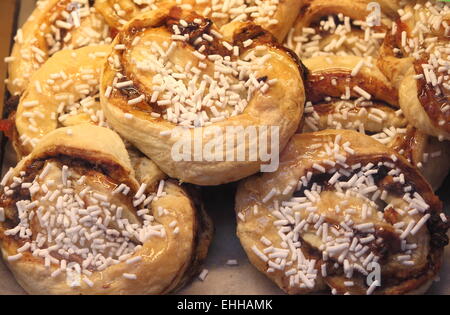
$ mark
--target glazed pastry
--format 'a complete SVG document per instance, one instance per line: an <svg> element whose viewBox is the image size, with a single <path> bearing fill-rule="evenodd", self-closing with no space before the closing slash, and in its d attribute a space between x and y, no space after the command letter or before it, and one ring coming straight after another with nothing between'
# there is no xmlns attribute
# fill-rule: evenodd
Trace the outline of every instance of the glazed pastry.
<svg viewBox="0 0 450 315"><path fill-rule="evenodd" d="M308 70L307 85L307 94L308 100L314 103L322 101L329 97L342 99L346 100L351 99L358 99L361 101L369 101L375 99L382 101L394 107L398 107L398 100L396 90L389 81L370 59L354 56L321 56L307 59L304 59L305 65Z"/></svg>
<svg viewBox="0 0 450 315"><path fill-rule="evenodd" d="M240 183L236 196L237 234L251 262L288 294L314 293L328 286L334 294L403 294L424 292L436 277L441 266L443 250L448 241L446 234L448 226L446 217L442 212L442 204L417 169L411 166L402 156L371 138L349 130L327 130L313 133L298 134L292 138L280 157L280 167L277 172L254 176ZM378 265L379 274L373 272Z"/></svg>
<svg viewBox="0 0 450 315"><path fill-rule="evenodd" d="M196 205L184 188L169 180L161 180L157 185L151 182L139 184L131 167L129 156L120 137L109 129L87 124L56 129L43 137L31 153L5 175L1 183L0 212L0 244L4 259L18 281L27 292L34 294L158 294L171 292L184 283L195 271L206 254L211 235L210 223L205 215L196 211Z"/></svg>
<svg viewBox="0 0 450 315"><path fill-rule="evenodd" d="M297 0L252 0L248 1L240 0L235 1L219 0L178 0L172 1L160 0L97 0L95 6L111 26L117 29L122 30L125 24L141 13L158 9L161 5L169 3L175 3L186 10L193 10L202 15L206 18L210 18L219 28L230 22L238 21L242 22L251 21L261 26L272 33L278 40L282 41L288 32L297 15L301 2Z"/></svg>
<svg viewBox="0 0 450 315"><path fill-rule="evenodd" d="M332 0L308 0L303 2L298 16L285 41L285 45L297 53L300 58L308 58L317 56L332 55L344 56L348 55L361 56L376 56L387 30L391 24L391 19L397 17L396 10L399 6L395 1L376 1L380 6L380 11L378 16L373 7L374 1L360 0L355 1L345 0L336 1Z"/></svg>
<svg viewBox="0 0 450 315"><path fill-rule="evenodd" d="M114 48L103 71L100 96L103 110L109 125L151 159L169 176L183 181L200 185L216 185L235 181L260 171L263 162L261 156L240 159L242 153L250 155L256 142L260 144L279 139L280 150L284 147L290 136L294 134L303 111L304 93L301 64L296 57L278 45L273 37L260 27L250 23L231 23L221 32L208 20L191 11L186 11L174 6L169 7L145 13L129 23L113 42ZM242 128L242 134L250 129L257 133L250 141L225 143L228 139L228 131L232 128Z"/></svg>
<svg viewBox="0 0 450 315"><path fill-rule="evenodd" d="M387 36L384 43L379 61L380 68L393 82L399 93L399 104L410 123L423 132L430 135L437 137L441 140L450 138L450 103L449 98L450 92L449 69L450 29L449 25L450 17L450 4L434 1L430 2L412 1L400 12L401 16Z"/></svg>
<svg viewBox="0 0 450 315"><path fill-rule="evenodd" d="M7 58L9 77L7 81L8 89L12 95L20 95L29 84L29 80L33 73L43 65L47 59L61 49L72 49L95 44L107 43L111 41L109 27L101 16L91 6L89 0L41 0L36 4L36 8L21 29L19 29L15 38L15 43L11 56Z"/></svg>
<svg viewBox="0 0 450 315"><path fill-rule="evenodd" d="M74 50L63 50L54 54L40 69L36 71L30 79L30 83L20 99L15 116L16 135L12 138L14 145L19 156L27 155L44 135L61 126L70 126L90 122L104 127L105 123L99 100L99 89L100 73L107 55L111 50L110 45L89 46Z"/></svg>
<svg viewBox="0 0 450 315"><path fill-rule="evenodd" d="M361 57L349 56L338 57L334 56L314 57L303 61L308 69L308 76L305 84L308 92L304 120L299 129L300 132L309 132L327 129L352 129L370 135L375 139L402 154L409 162L418 167L434 189L438 189L446 177L450 168L450 147L447 141L440 143L409 124L402 113L397 107L397 91L376 66Z"/></svg>

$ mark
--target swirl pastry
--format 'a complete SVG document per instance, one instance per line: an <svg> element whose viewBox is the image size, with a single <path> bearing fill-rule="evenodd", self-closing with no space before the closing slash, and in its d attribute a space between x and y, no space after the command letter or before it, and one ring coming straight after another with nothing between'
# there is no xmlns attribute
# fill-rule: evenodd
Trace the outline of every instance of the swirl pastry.
<svg viewBox="0 0 450 315"><path fill-rule="evenodd" d="M302 58L308 58L317 56L332 55L344 56L348 55L361 56L376 56L388 28L391 24L391 18L395 18L398 5L395 1L376 1L380 6L380 11L377 17L377 12L369 10L374 1L364 0L353 1L347 0L336 1L330 0L308 0L303 3L298 16L285 41L285 45L294 51Z"/></svg>
<svg viewBox="0 0 450 315"><path fill-rule="evenodd" d="M402 154L409 162L418 167L434 189L438 189L450 170L450 147L448 142L439 142L409 124L402 113L397 107L397 91L376 66L369 63L361 57L349 56L338 57L334 56L321 56L304 60L305 65L309 70L305 88L308 92L304 119L304 123L300 125L300 131L309 132L327 129L351 129L370 135L375 139Z"/></svg>
<svg viewBox="0 0 450 315"><path fill-rule="evenodd" d="M230 22L241 21L239 22L251 21L269 31L280 41L284 39L296 17L301 1L295 0L239 0L235 1L221 0L178 0L174 1L162 0L97 0L95 6L111 26L122 31L126 23L141 13L155 10L168 3L175 3L186 10L193 10L207 18L210 18L219 28Z"/></svg>
<svg viewBox="0 0 450 315"><path fill-rule="evenodd" d="M32 153L6 174L1 183L0 207L0 244L4 259L18 281L27 292L37 294L158 294L173 291L185 282L196 270L198 264L206 254L211 234L210 224L206 216L196 212L194 202L185 189L169 180L140 185L136 179L125 146L117 134L106 128L87 124L57 129L49 133L37 144Z"/></svg>
<svg viewBox="0 0 450 315"><path fill-rule="evenodd" d="M398 89L399 99L399 104L408 120L417 128L427 134L437 137L441 140L450 138L450 103L449 99L450 89L449 73L450 69L449 53L450 47L450 5L442 2L433 2L412 1L400 11L400 17L393 26L392 31L388 33L382 48L379 63L381 70L394 82L394 86Z"/></svg>
<svg viewBox="0 0 450 315"><path fill-rule="evenodd" d="M8 89L12 95L20 95L29 84L30 78L35 71L40 68L48 58L61 49L73 49L94 44L107 43L111 41L109 27L101 15L97 13L88 0L41 0L36 4L36 8L21 29L19 29L15 38L15 42L11 56L6 59L9 64L8 68L9 76L7 83Z"/></svg>
<svg viewBox="0 0 450 315"><path fill-rule="evenodd" d="M280 167L277 172L249 178L240 184L236 198L236 211L238 215L238 235L251 262L288 294L299 294L313 292L329 287L334 294L401 294L424 292L437 275L441 265L443 248L448 243L446 218L442 211L442 205L422 176L400 155L369 137L350 130L328 130L318 132L295 135L284 150L280 159Z"/></svg>
<svg viewBox="0 0 450 315"><path fill-rule="evenodd" d="M208 20L191 11L183 10L175 6L145 13L128 24L117 36L113 43L114 48L103 71L100 96L103 110L109 125L151 159L168 175L186 182L202 185L216 185L238 180L258 171L262 163L261 157L238 159L238 154L243 151L249 153L252 147L251 140L224 146L225 138L217 135L231 128L255 128L258 132L252 139L260 143L279 139L279 145L281 150L296 129L303 111L304 95L301 64L295 56L278 45L271 35L258 26L250 23L235 23L228 25L222 33ZM182 142L193 147L182 158L173 156L174 150ZM213 157L203 158L202 152L212 152ZM267 127L275 132L259 132Z"/></svg>
<svg viewBox="0 0 450 315"><path fill-rule="evenodd" d="M96 45L73 50L66 49L55 53L40 69L36 71L30 79L30 83L20 99L15 116L15 124L17 133L13 138L14 145L19 156L27 155L44 135L61 126L69 126L89 122L103 126L105 123L99 100L99 89L100 73L107 55L111 50L110 45Z"/></svg>

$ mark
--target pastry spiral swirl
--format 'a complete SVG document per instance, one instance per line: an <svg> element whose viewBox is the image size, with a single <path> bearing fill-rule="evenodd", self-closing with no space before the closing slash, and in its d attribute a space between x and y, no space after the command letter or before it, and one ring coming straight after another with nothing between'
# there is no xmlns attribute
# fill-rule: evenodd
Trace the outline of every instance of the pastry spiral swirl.
<svg viewBox="0 0 450 315"><path fill-rule="evenodd" d="M421 292L431 283L441 266L443 247L448 243L446 218L442 219L442 205L420 173L400 155L371 138L349 130L327 130L312 133L298 134L293 137L280 158L280 169L276 172L252 177L242 182L238 188L236 199L236 209L238 220L237 234L251 262L289 295L316 292L329 286L335 294L399 294ZM380 266L381 287L374 281L367 285L365 280L373 270L375 262Z"/></svg>
<svg viewBox="0 0 450 315"><path fill-rule="evenodd" d="M310 0L303 2L296 20L286 38L285 45L294 51L302 58L307 58L327 55L372 57L377 55L386 32L397 15L396 10L400 6L394 1L377 1L379 12L375 12L371 6L375 2L367 0L352 1L348 0L339 1L327 0Z"/></svg>
<svg viewBox="0 0 450 315"><path fill-rule="evenodd" d="M305 65L308 69L308 75L306 80L307 102L305 110L304 121L300 126L300 131L309 132L327 129L345 129L356 130L373 138L402 154L409 162L418 167L434 189L438 189L447 175L450 168L450 147L448 141L440 142L432 137L427 135L411 125L398 108L398 93L391 83L381 72L376 65L370 63L361 57L349 56L338 57L334 56L327 57L316 57L304 60Z"/></svg>
<svg viewBox="0 0 450 315"><path fill-rule="evenodd" d="M27 292L37 294L158 294L170 292L181 286L195 272L198 265L206 255L211 235L210 223L184 188L169 180L153 181L150 173L142 185L137 181L128 154L120 137L109 129L88 124L56 129L42 138L30 155L21 160L17 166L6 174L1 183L0 206L0 245L4 259L18 281Z"/></svg>
<svg viewBox="0 0 450 315"><path fill-rule="evenodd" d="M202 185L216 185L238 180L258 171L262 162L259 158L255 160L226 160L224 155L234 157L240 149L236 144L225 149L219 157L212 160L192 158L177 160L173 158L173 148L180 140L179 130L183 130L189 145L197 139L199 133L202 140L201 149L206 150L207 143L218 138L215 132L224 130L229 127L259 127L268 126L279 128L279 141L281 150L296 129L303 111L304 95L301 64L294 55L279 46L271 35L256 25L249 23L231 23L220 32L211 22L195 13L171 5L167 7L145 13L129 23L113 42L114 49L105 65L101 85L101 103L108 123L124 138L129 141L150 158L168 175L186 182ZM247 152L250 146L247 141L244 148Z"/></svg>
<svg viewBox="0 0 450 315"><path fill-rule="evenodd" d="M9 77L7 83L8 89L12 95L19 95L28 87L31 75L42 66L49 57L62 49L74 49L86 46L111 42L110 31L108 26L101 15L92 8L89 0L42 0L37 3L36 8L15 37L15 42L11 57L7 58Z"/></svg>
<svg viewBox="0 0 450 315"><path fill-rule="evenodd" d="M74 50L66 49L56 53L39 69L33 75L30 79L30 84L25 90L20 100L14 117L15 121L16 133L13 137L14 145L19 156L24 156L30 153L42 137L60 126L71 126L88 122L102 126L106 125L101 109L99 95L100 74L107 55L111 50L110 45L89 46Z"/></svg>
<svg viewBox="0 0 450 315"><path fill-rule="evenodd" d="M393 26L392 30L388 33L383 45L378 63L380 68L393 83L398 90L399 98L399 104L410 123L423 132L430 135L437 137L441 140L450 139L450 104L449 97L450 93L449 68L449 36L450 7L447 3L439 2L432 2L412 1L403 8L400 17Z"/></svg>
<svg viewBox="0 0 450 315"><path fill-rule="evenodd" d="M203 16L212 20L219 28L231 22L242 22L251 21L269 31L279 40L283 40L296 17L301 1L295 0L252 0L248 1L240 0L235 1L213 0L178 0L174 1L160 0L139 1L133 0L97 0L95 6L111 26L117 29L122 30L127 23L141 13L156 10L162 6L169 3L175 3L185 10L193 10Z"/></svg>

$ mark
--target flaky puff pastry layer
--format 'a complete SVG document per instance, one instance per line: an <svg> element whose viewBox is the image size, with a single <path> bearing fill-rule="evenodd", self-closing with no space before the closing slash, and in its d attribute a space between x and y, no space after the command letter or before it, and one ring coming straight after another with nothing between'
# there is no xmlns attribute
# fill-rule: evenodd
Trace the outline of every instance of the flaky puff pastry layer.
<svg viewBox="0 0 450 315"><path fill-rule="evenodd" d="M165 181L164 192L148 206L150 212L154 217L154 224L162 226L165 232L162 237L150 237L128 258L142 257L131 264L127 259L99 270L90 268L89 272L74 275L64 272L55 272L60 266L53 261L47 266L47 260L28 251L22 251L22 257L16 261L9 258L28 240L3 233L17 223L17 208L13 202L27 195L25 191L15 193L9 197L2 193L1 202L5 210L6 221L0 223L2 252L4 259L18 281L27 292L34 294L160 294L173 291L186 282L196 271L199 263L205 258L211 236L211 224L208 218L196 210L196 200L192 199L184 188L170 181ZM110 201L123 206L122 217L139 226L141 219L134 208L132 198L140 187L130 163L130 159L123 143L119 136L109 129L86 124L70 127L71 133L67 133L68 127L55 130L43 138L30 155L23 159L11 172L11 176L27 176L31 179L44 173L44 164L53 163L53 168L45 176L57 182L62 175L58 173L54 176L55 165L64 164L70 171L66 180L76 180L77 176L84 175L84 179L79 178L72 188L78 191L81 180ZM77 264L82 265L80 256L75 253L66 260L67 270ZM128 196L112 193L119 184L125 184L130 190ZM35 220L30 227L34 235L39 232L39 225ZM87 206L94 195L82 196ZM53 249L53 259L57 257L61 259L57 251ZM154 190L154 183L148 182L149 190ZM158 213L158 208L165 208L165 214ZM108 229L115 229L119 228L113 223ZM133 243L140 243L136 238L131 237ZM57 208L62 204L57 204L55 199L53 206ZM173 221L177 222L177 231L173 227ZM11 186L12 177L5 184ZM40 192L32 194L38 199ZM131 278L124 275L131 274Z"/></svg>
<svg viewBox="0 0 450 315"><path fill-rule="evenodd" d="M450 89L448 77L444 74L449 70L445 60L449 58L448 50L449 44L448 31L445 27L450 20L449 4L438 2L412 1L403 8L403 14L393 26L392 30L388 32L381 49L378 61L379 67L393 83L399 94L399 104L410 123L426 134L437 137L441 140L450 139Z"/></svg>
<svg viewBox="0 0 450 315"><path fill-rule="evenodd" d="M7 85L9 92L13 95L19 95L28 87L32 74L41 67L46 60L57 51L64 48L68 48L73 49L89 45L104 43L106 41L111 41L108 26L101 15L94 11L90 7L88 0L44 0L38 2L36 8L16 35L15 42L8 67L9 76ZM59 48L53 49L58 44ZM64 11L66 16L62 16Z"/></svg>
<svg viewBox="0 0 450 315"><path fill-rule="evenodd" d="M213 75L211 68L215 65L207 56L229 52L221 43L225 41L239 47L239 59L249 55L262 47L270 58L257 69L257 75L263 82L276 81L265 93L258 91L254 93L243 111L236 115L214 122L207 127L197 127L188 129L190 139L196 139L196 134L202 134L203 147L217 136L214 132L206 133L214 128L218 129L225 133L226 127L246 127L274 126L279 128L279 145L281 150L295 131L302 113L305 98L303 85L301 64L295 57L278 45L273 37L258 26L248 23L233 23L226 26L222 34L207 20L193 12L183 10L175 6L169 7L145 13L129 23L118 35L113 43L114 47L128 47L123 54L121 50L114 50L109 57L103 71L100 96L103 110L108 123L124 138L129 141L150 158L169 176L187 182L202 185L217 185L238 180L258 171L261 164L260 159L253 161L246 159L242 161L236 159L238 148L249 151L249 142L238 144L234 143L231 148L227 147L224 152L222 161L195 160L175 160L172 155L172 149L180 141L180 137L171 133L180 127L175 123L164 118L166 108L152 101L154 93L152 80L155 73L151 70L142 70L137 66L140 62L145 64L152 45L166 42L168 46L176 45L165 62L183 66L190 64L195 67L200 60L194 55L200 53L190 41L182 42L173 40L172 28L191 29L178 23L194 23L198 20L221 37L220 42L216 37L211 41L202 41L207 48L203 52L205 58L201 60L207 70L199 69L201 75L206 74ZM118 82L127 82L131 80L132 84L122 89L114 89ZM201 34L206 30L202 27L197 30L192 26L194 34ZM234 157L232 161L225 161L225 155ZM236 81L237 85L242 87L245 81ZM247 97L241 94L239 102ZM250 42L249 46L244 47L244 42ZM200 79L196 88L200 89Z"/></svg>
<svg viewBox="0 0 450 315"><path fill-rule="evenodd" d="M100 12L111 26L117 29L122 30L127 22L131 20L141 13L157 9L162 5L170 3L175 3L184 9L189 10L193 10L202 15L210 19L219 27L233 21L252 21L270 32L281 42L288 32L295 18L300 7L301 1L295 0L287 0L245 1L239 0L234 2L219 0L208 0L204 1L192 0L171 1L169 0L153 0L140 3L132 0L97 0L95 4L96 9Z"/></svg>
<svg viewBox="0 0 450 315"><path fill-rule="evenodd" d="M43 136L61 126L70 126L85 123L101 124L100 106L98 98L100 75L106 55L111 51L110 45L96 45L73 50L68 49L58 52L47 60L42 67L31 76L29 84L20 99L15 116L15 123L17 134L14 138L14 145L19 156L24 156L30 153ZM83 107L84 102L90 103Z"/></svg>
<svg viewBox="0 0 450 315"><path fill-rule="evenodd" d="M442 205L420 173L397 153L367 136L348 130L327 130L318 132L294 135L280 157L280 167L277 172L256 175L240 183L236 196L237 234L252 264L288 294L302 294L320 291L328 287L336 294L396 294L417 293L428 286L440 270L443 248L448 242L446 235L447 224L441 221ZM412 187L411 194L417 193L427 205L425 212L404 213L399 211L403 202L403 188L407 186ZM369 272L365 268L372 262L379 262L381 285L370 288L364 283ZM392 166L404 175L404 185L394 178L393 172L387 173ZM408 256L402 257L406 244L415 244ZM423 217L428 218L428 222L414 229L412 222L419 222ZM360 179L370 173L374 176L366 182ZM404 258L410 259L409 264L401 264ZM411 228L399 228L407 223ZM403 246L400 240L407 240Z"/></svg>
<svg viewBox="0 0 450 315"><path fill-rule="evenodd" d="M351 56L345 56L339 57L329 56L327 57L316 57L304 60L304 64L309 70L306 82L308 106L305 113L304 120L300 126L300 131L309 132L327 129L345 129L356 130L369 135L403 155L412 164L418 167L435 191L439 188L450 170L450 146L448 141L440 142L424 133L413 126L398 109L398 94L392 83L387 79L376 65L361 57ZM354 87L360 88L368 93L369 97L360 95Z"/></svg>

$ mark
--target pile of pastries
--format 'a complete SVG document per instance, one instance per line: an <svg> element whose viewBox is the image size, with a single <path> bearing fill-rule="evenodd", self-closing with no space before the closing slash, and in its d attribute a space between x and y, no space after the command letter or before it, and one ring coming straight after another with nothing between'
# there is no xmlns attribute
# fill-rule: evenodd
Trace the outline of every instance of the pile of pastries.
<svg viewBox="0 0 450 315"><path fill-rule="evenodd" d="M235 200L237 235L252 264L289 295L328 292L335 294L415 294L425 292L440 273L449 224L436 193L450 170L450 6L447 2L412 0L381 1L289 0L39 0L32 15L17 32L11 56L7 57L9 76L5 83L10 93L2 126L17 154L19 164L7 171L0 183L0 245L4 261L26 292L37 294L162 294L175 291L199 273L212 239L212 223L203 205L201 187L238 182ZM270 150L251 155L252 138ZM222 130L237 129L237 142L223 138ZM267 154L278 162L269 168Z"/></svg>

